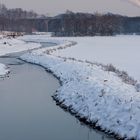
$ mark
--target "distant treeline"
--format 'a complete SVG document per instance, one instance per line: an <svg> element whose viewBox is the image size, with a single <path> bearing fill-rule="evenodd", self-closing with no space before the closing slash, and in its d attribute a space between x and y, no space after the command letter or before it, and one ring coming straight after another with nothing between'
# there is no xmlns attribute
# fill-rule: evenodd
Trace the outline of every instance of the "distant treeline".
<svg viewBox="0 0 140 140"><path fill-rule="evenodd" d="M3 31L9 31L22 32L31 33L37 31L42 32L46 32L48 31L47 24L48 26L47 22L47 19L36 18L32 19L9 19L2 17L0 17L0 30Z"/></svg>
<svg viewBox="0 0 140 140"><path fill-rule="evenodd" d="M0 4L0 30L2 31L6 30L4 31L11 31L22 32L26 32L31 33L33 31L47 31L47 24L46 20L47 18L43 15L39 15L33 11L27 11L20 8L8 9L4 4Z"/></svg>
<svg viewBox="0 0 140 140"><path fill-rule="evenodd" d="M106 35L125 34L134 34L132 33L140 34L140 17L127 17L119 15L112 14L110 13L102 15L97 13L96 14L92 14L80 13L67 12L67 13L59 15L51 19L48 24L49 26L49 28L48 28L50 32L54 32L56 36L83 36Z"/></svg>
<svg viewBox="0 0 140 140"><path fill-rule="evenodd" d="M128 17L109 13L107 14L101 14L97 13L93 14L81 13L74 13L70 11L67 11L66 13L53 17L49 18L43 15L39 15L33 11L26 11L20 8L10 9L6 8L6 6L2 4L0 4L0 30L3 31L3 30L8 31L25 32L30 33L35 31L44 32L54 32L54 35L59 36L89 36L100 35L104 36L105 35L126 34L131 34L135 33L136 34L140 34L140 17Z"/></svg>

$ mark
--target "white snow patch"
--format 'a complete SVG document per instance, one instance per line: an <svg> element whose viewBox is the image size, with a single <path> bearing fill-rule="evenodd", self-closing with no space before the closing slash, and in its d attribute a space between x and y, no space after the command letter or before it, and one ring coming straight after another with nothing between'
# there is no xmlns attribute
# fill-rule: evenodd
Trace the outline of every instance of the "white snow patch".
<svg viewBox="0 0 140 140"><path fill-rule="evenodd" d="M4 75L8 74L9 70L8 69L5 65L0 63L0 77Z"/></svg>

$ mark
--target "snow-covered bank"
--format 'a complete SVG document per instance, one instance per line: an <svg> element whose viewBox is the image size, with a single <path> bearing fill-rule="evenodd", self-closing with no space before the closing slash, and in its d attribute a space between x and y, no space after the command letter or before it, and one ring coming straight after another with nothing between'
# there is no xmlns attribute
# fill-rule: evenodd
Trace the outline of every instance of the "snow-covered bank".
<svg viewBox="0 0 140 140"><path fill-rule="evenodd" d="M138 135L140 130L140 118L139 120L140 112L140 92L137 92L134 86L125 83L118 77L116 73L111 72L103 70L101 66L99 66L81 61L81 62L74 60L60 57L52 55L52 51L48 48L49 49L42 49L25 54L21 58L26 61L40 65L47 68L50 71L57 77L59 78L62 83L60 90L59 88L53 97L63 106L72 111L75 115L85 119L88 123L94 123L97 127L100 126L102 130L103 130L109 133L113 133L121 137L126 138L124 137L131 138L135 138L135 140ZM59 48L65 44L65 43L69 46L68 42L62 41L62 39L58 39L59 44L54 48ZM44 41L48 42L46 37L38 37L38 41ZM52 42L56 43L57 39L49 38ZM74 47L74 48L77 53L81 51ZM55 49L56 53L59 49ZM36 35L32 41L36 38L37 39ZM60 44L63 42L64 44Z"/></svg>
<svg viewBox="0 0 140 140"><path fill-rule="evenodd" d="M0 77L2 77L7 74L9 73L9 71L7 67L3 64L0 63Z"/></svg>
<svg viewBox="0 0 140 140"><path fill-rule="evenodd" d="M28 50L38 48L41 46L39 43L27 43L18 39L9 39L2 36L4 35L1 35L0 38L0 56L3 56L10 53L12 53ZM5 65L1 64L0 65L0 76L4 75L8 73L8 71Z"/></svg>
<svg viewBox="0 0 140 140"><path fill-rule="evenodd" d="M5 55L11 53L23 51L36 48L40 47L42 45L35 43L27 43L23 41L16 39L12 39L2 38L4 39L0 39L0 56Z"/></svg>

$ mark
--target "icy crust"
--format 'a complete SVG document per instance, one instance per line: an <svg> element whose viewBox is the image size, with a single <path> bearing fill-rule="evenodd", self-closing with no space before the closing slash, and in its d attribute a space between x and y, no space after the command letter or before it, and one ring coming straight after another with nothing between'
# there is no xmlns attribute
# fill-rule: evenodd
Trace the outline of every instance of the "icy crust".
<svg viewBox="0 0 140 140"><path fill-rule="evenodd" d="M123 138L136 138L139 132L140 120L139 118L140 114L140 93L136 91L136 89L131 85L125 84L115 73L109 72L102 70L100 66L92 65L86 63L55 57L57 56L48 55L40 51L36 53L35 51L24 55L21 58L26 61L40 65L46 68L52 72L55 76L59 78L62 83L61 88L55 93L54 98L59 101L60 104L68 108L74 113L81 118L85 118L87 122L91 123L95 123L96 127L100 126L102 130L103 130L109 133L113 133Z"/></svg>
<svg viewBox="0 0 140 140"><path fill-rule="evenodd" d="M4 76L9 73L9 71L7 67L3 64L0 63L0 78Z"/></svg>

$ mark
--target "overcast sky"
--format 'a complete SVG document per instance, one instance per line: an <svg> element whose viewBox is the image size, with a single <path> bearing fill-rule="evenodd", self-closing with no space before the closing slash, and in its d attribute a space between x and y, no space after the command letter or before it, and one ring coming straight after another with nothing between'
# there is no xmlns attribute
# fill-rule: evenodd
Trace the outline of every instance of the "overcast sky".
<svg viewBox="0 0 140 140"><path fill-rule="evenodd" d="M44 14L56 15L56 14L64 12L68 9L73 11L76 12L88 12L93 13L97 11L101 13L111 12L114 13L126 15L131 16L140 16L140 0L0 0L0 2L5 4L8 8L15 8L19 7L28 10L33 10L39 13Z"/></svg>

